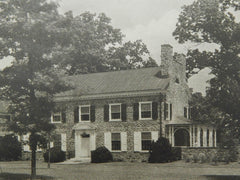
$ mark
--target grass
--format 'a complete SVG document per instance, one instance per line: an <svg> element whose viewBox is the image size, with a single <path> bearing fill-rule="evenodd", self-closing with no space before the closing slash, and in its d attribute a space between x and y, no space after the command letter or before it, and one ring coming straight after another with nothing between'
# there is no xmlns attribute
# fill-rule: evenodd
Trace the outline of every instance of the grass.
<svg viewBox="0 0 240 180"><path fill-rule="evenodd" d="M180 161L169 163L159 164L141 163L119 162L108 163L94 164L82 164L68 165L52 164L50 169L47 168L47 163L39 161L37 163L37 179L47 179L76 180L128 180L126 179L133 180L160 180L165 179L169 180L178 179L184 180L193 179L205 179L214 180L221 179L219 180L232 179L240 179L240 171L239 173L240 163L231 163L227 165L223 165L223 164L215 166L207 164L189 163L185 163L184 161ZM16 161L12 162L0 162L0 180L6 180L4 179L15 180L30 179L30 161Z"/></svg>

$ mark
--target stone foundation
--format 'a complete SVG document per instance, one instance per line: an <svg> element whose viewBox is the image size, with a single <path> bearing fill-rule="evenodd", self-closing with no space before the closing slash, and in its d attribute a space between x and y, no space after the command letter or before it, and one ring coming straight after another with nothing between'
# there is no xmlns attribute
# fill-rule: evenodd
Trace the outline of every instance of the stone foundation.
<svg viewBox="0 0 240 180"><path fill-rule="evenodd" d="M22 158L20 159L25 160L31 160L31 152L22 152ZM43 156L43 152L36 152L36 160L44 160Z"/></svg>
<svg viewBox="0 0 240 180"><path fill-rule="evenodd" d="M148 152L112 152L113 158L114 161L118 161L133 162L148 162L149 154Z"/></svg>
<svg viewBox="0 0 240 180"><path fill-rule="evenodd" d="M201 148L182 148L182 159L183 159L187 162L198 162L202 163L207 162L231 162L236 161L238 160L237 156L237 152L232 151L232 149L217 148L213 148L207 147L209 148L203 147Z"/></svg>

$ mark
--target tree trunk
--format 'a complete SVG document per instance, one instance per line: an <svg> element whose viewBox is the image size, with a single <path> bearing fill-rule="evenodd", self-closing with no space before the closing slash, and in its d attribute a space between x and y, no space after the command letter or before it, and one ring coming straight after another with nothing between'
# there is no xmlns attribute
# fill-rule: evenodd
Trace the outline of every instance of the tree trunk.
<svg viewBox="0 0 240 180"><path fill-rule="evenodd" d="M31 163L31 177L34 178L36 177L36 148L32 148L32 152Z"/></svg>

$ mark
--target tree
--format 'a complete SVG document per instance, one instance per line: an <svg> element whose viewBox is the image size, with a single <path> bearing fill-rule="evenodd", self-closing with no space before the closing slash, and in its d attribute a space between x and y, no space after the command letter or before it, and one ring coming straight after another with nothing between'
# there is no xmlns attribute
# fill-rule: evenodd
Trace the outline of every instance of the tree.
<svg viewBox="0 0 240 180"><path fill-rule="evenodd" d="M6 68L0 72L0 98L10 102L9 113L14 114L11 123L10 121L9 129L21 135L24 134L30 133L29 143L32 155L31 162L31 175L36 177L36 152L37 146L42 144L45 140L43 134L49 133L55 127L50 123L49 119L54 106L53 98L53 94L60 92L66 88L64 84L59 79L54 68L54 63L52 60L52 53L54 48L63 44L64 40L59 37L64 37L64 33L56 22L58 22L59 16L57 10L57 4L43 0L8 0L0 2L0 58L11 56L14 60L11 66Z"/></svg>
<svg viewBox="0 0 240 180"><path fill-rule="evenodd" d="M240 10L240 2L237 0L197 0L190 5L184 6L177 23L176 28L173 34L180 44L190 41L196 43L213 43L218 45L220 49L217 49L213 52L195 50L188 52L188 71L193 74L195 68L201 69L207 67L211 68L211 72L214 76L210 81L210 88L208 88L207 93L208 102L214 107L218 109L219 111L224 113L224 121L222 126L231 128L232 135L239 138L240 126L239 127L240 119L240 113L239 109L240 103L240 94L239 90L240 86L240 24L235 17L233 13Z"/></svg>
<svg viewBox="0 0 240 180"><path fill-rule="evenodd" d="M60 23L58 24L67 30L66 41L72 45L64 49L60 53L55 56L57 60L62 59L61 66L60 68L65 68L68 75L78 74L100 72L110 71L124 69L131 69L136 68L153 66L157 66L156 62L150 57L149 52L145 44L141 40L137 40L133 42L129 41L124 43L122 42L124 37L120 30L115 28L111 26L111 19L102 13L98 15L86 12L74 17L72 12L67 12L61 19Z"/></svg>

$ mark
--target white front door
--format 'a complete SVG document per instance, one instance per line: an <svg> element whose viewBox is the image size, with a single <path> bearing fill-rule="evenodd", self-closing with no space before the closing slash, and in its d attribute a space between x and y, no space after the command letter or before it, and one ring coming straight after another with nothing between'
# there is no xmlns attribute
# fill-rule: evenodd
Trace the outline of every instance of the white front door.
<svg viewBox="0 0 240 180"><path fill-rule="evenodd" d="M80 152L82 157L90 157L90 137L81 137L81 148Z"/></svg>

